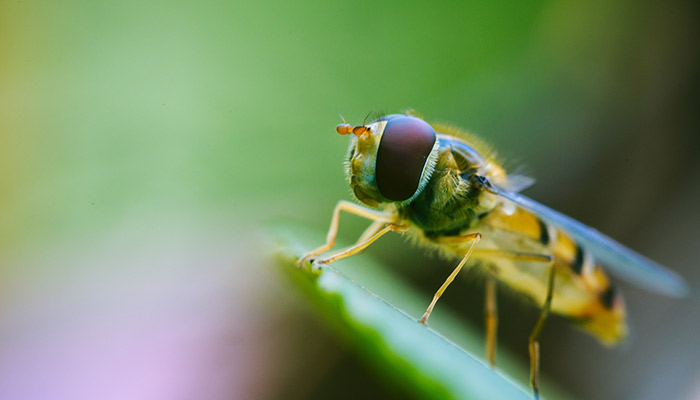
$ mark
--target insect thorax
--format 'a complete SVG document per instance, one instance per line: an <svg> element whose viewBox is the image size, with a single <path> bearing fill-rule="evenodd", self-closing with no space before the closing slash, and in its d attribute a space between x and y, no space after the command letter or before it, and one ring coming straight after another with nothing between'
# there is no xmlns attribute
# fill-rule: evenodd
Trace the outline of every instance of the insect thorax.
<svg viewBox="0 0 700 400"><path fill-rule="evenodd" d="M462 176L448 147L440 149L440 153L435 170L429 182L418 196L409 204L397 208L402 217L408 219L425 233L426 237L447 236L459 235L463 230L471 228L478 224L480 218L487 214L491 207L484 205L484 194L482 190L469 184L466 176Z"/></svg>

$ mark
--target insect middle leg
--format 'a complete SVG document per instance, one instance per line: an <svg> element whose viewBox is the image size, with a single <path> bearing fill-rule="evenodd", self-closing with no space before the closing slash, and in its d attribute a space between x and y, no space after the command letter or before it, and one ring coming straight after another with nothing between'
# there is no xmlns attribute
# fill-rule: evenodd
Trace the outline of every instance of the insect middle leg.
<svg viewBox="0 0 700 400"><path fill-rule="evenodd" d="M347 201L342 200L338 202L334 210L330 226L325 244L306 254L296 263L300 266L310 259L330 249L334 246L337 235L340 215L341 211L345 211L377 222L388 223L397 222L396 216L390 213L378 211L363 207ZM364 239L366 240L378 232L372 232L372 235L363 235L358 243ZM372 224L370 228L375 227L376 230L376 225Z"/></svg>
<svg viewBox="0 0 700 400"><path fill-rule="evenodd" d="M427 320L432 312L435 305L438 300L460 271L471 255L474 249L481 239L481 233L474 233L458 237L452 238L449 241L453 243L472 240L472 243L460 262L457 266L434 295L432 301L419 321L422 324L426 324Z"/></svg>

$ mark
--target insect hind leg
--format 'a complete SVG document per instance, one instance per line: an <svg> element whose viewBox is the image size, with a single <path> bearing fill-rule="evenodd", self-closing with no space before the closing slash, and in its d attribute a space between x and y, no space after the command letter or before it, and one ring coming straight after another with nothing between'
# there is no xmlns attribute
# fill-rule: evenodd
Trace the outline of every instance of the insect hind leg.
<svg viewBox="0 0 700 400"><path fill-rule="evenodd" d="M495 367L497 328L498 322L496 296L496 271L489 274L486 284L485 306L486 344L486 353L488 360L492 367ZM546 254L530 253L499 249L477 249L472 253L475 257L483 259L506 259L515 261L534 262L538 262L552 264L553 260L552 256Z"/></svg>
<svg viewBox="0 0 700 400"><path fill-rule="evenodd" d="M496 279L493 275L489 275L487 279L486 289L485 314L486 336L486 354L489 362L492 367L495 367L495 363L497 338L498 316L497 311Z"/></svg>
<svg viewBox="0 0 700 400"><path fill-rule="evenodd" d="M538 320L529 338L530 368L530 383L532 387L535 399L539 399L539 374L540 366L539 335L550 312L552 298L553 294L555 275L555 267L553 261L549 267L548 283L545 301Z"/></svg>

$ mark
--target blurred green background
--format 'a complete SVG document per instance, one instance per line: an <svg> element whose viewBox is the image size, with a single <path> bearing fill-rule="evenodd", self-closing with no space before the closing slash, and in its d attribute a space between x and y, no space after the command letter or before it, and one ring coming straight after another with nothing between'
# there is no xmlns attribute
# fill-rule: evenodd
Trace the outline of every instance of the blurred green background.
<svg viewBox="0 0 700 400"><path fill-rule="evenodd" d="M325 231L335 201L350 198L341 166L347 140L334 133L338 108L350 123L359 123L370 110L396 111L412 107L432 120L451 121L481 135L495 146L512 169L523 168L539 181L526 194L585 222L683 274L695 288L700 281L697 265L700 233L699 90L698 4L691 1L538 1L499 3L255 2L117 2L0 0L0 399L69 398L318 398L365 395L390 397L396 395L338 341L270 267L264 226L279 219ZM665 299L624 285L634 337L624 350L609 351L555 318L542 337L543 372L580 398L615 399L700 398L700 302L696 296L680 301ZM368 252L421 286L427 301L450 267L393 237ZM526 341L537 311L502 295L501 344L526 359ZM444 305L480 325L483 288L466 280L446 295ZM348 220L344 235L350 239L362 228L358 221Z"/></svg>

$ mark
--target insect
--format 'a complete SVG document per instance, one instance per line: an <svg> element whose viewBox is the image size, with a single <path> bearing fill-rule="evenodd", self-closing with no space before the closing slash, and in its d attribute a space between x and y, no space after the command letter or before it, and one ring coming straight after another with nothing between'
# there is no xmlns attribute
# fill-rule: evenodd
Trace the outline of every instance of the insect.
<svg viewBox="0 0 700 400"><path fill-rule="evenodd" d="M539 335L550 312L564 316L606 345L616 345L627 336L626 310L623 298L599 263L640 286L661 294L679 297L686 293L687 287L679 276L595 230L517 193L535 182L525 176L509 175L495 160L491 151L476 138L455 127L428 123L413 112L380 117L370 123L354 127L346 123L337 126L337 133L351 137L346 163L346 174L354 196L362 205L340 200L335 208L325 244L305 255L297 262L300 266L334 246L341 212L345 211L373 221L354 245L323 259L313 259L314 264L321 266L359 253L383 235L391 231L403 233L417 239L420 243L459 263L435 294L419 322L425 325L438 300L465 265L482 268L486 277L485 322L486 328L486 355L491 365L495 366L497 324L496 293L497 281L523 294L541 307L540 315L529 338L530 382L535 398L539 398Z"/></svg>

